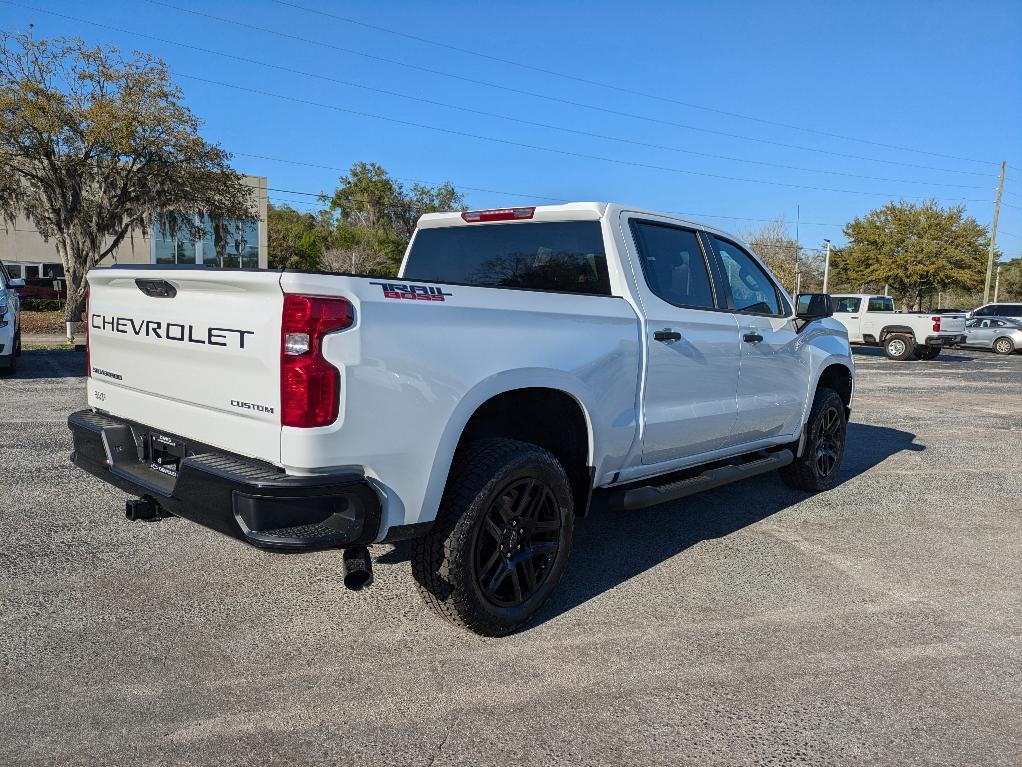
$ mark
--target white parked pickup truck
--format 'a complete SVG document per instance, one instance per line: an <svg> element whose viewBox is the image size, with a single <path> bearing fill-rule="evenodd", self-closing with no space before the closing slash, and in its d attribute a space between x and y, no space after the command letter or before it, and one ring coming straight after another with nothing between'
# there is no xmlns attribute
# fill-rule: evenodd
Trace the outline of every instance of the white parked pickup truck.
<svg viewBox="0 0 1022 767"><path fill-rule="evenodd" d="M911 355L917 359L928 360L936 358L943 347L965 343L965 314L909 313L896 312L892 297L864 294L832 295L833 315L847 330L850 343L883 347L887 357L894 360L905 360Z"/></svg>
<svg viewBox="0 0 1022 767"><path fill-rule="evenodd" d="M357 588L372 580L367 544L412 539L412 570L425 602L445 619L484 635L504 635L528 621L545 602L565 569L575 520L597 504L624 513L776 469L792 487L819 492L833 485L842 458L855 374L845 329L832 319L827 295L801 296L796 307L756 256L734 236L677 217L608 203L576 204L424 215L396 277L201 268L106 267L89 272L88 409L70 416L74 463L135 497L126 505L129 518L184 517L262 548L281 549L343 548L346 584Z"/></svg>

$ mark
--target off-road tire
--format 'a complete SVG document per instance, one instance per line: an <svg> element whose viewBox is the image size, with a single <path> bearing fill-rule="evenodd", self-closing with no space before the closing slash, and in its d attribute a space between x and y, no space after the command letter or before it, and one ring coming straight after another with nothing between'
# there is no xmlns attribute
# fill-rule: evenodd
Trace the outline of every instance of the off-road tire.
<svg viewBox="0 0 1022 767"><path fill-rule="evenodd" d="M412 572L422 599L437 614L454 625L487 636L503 636L523 626L541 609L560 580L570 551L574 517L571 489L563 467L549 452L533 444L505 438L476 440L464 447L455 458L435 522L428 535L412 540ZM546 558L547 565L533 592L526 597L524 588L521 602L509 606L496 604L487 597L477 578L477 547L484 544L490 528L484 529L498 505L516 485L533 479L551 492L546 508L554 520L559 519L559 530L545 534L556 537L556 550ZM514 571L516 585L522 571ZM497 560L498 567L504 566L503 560Z"/></svg>
<svg viewBox="0 0 1022 767"><path fill-rule="evenodd" d="M883 343L885 355L891 360L902 361L906 359L911 355L915 345L914 339L909 336L901 334L895 334L886 337Z"/></svg>
<svg viewBox="0 0 1022 767"><path fill-rule="evenodd" d="M805 428L806 440L801 456L796 456L794 462L778 470L782 479L790 488L814 492L826 490L833 486L843 457L846 431L846 412L844 403L839 394L830 388L820 387L817 391ZM834 450L832 469L824 473L820 469L821 445ZM837 426L836 435L832 435L827 431L830 417L835 417ZM830 436L836 436L836 448L831 443Z"/></svg>
<svg viewBox="0 0 1022 767"><path fill-rule="evenodd" d="M923 360L931 360L936 358L940 353L943 347L937 346L916 345L913 350L913 355L916 359Z"/></svg>
<svg viewBox="0 0 1022 767"><path fill-rule="evenodd" d="M1004 355L1013 353L1015 350L1014 342L1009 338L1005 337L1001 337L994 340L992 347L995 353Z"/></svg>

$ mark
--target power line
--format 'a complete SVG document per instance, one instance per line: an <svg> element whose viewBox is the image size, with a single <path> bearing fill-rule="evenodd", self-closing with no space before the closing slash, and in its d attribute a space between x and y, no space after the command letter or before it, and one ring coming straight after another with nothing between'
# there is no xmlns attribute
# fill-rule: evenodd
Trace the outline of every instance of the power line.
<svg viewBox="0 0 1022 767"><path fill-rule="evenodd" d="M163 2L159 0L145 0L150 4L304 43L342 52L361 57L435 75L527 96L629 118L742 140L852 159L897 165L947 173L959 173L990 178L990 173L951 169L845 153L726 132L613 109L603 106L576 101L442 71L292 34ZM6 0L0 0L8 4L48 13L40 9Z"/></svg>
<svg viewBox="0 0 1022 767"><path fill-rule="evenodd" d="M510 115L486 111L376 87L247 57L145 33L105 24L48 10L36 9L52 15L104 29L110 30L233 60L368 91L487 117L501 119L521 124L647 148L733 162L738 162L767 167L875 181L966 189L985 189L986 186L883 177L832 170L812 168L704 152L588 131L520 118Z"/></svg>
<svg viewBox="0 0 1022 767"><path fill-rule="evenodd" d="M623 93L627 93L720 115L742 119L782 128L798 130L823 136L862 143L880 147L981 164L997 164L992 161L964 157L880 142L767 119L706 106L661 95L582 77L496 56L395 30L332 13L281 0L271 0L278 4L356 25L481 58Z"/></svg>
<svg viewBox="0 0 1022 767"><path fill-rule="evenodd" d="M785 182L738 177L613 158L538 145L431 125L309 100L296 97L178 72L177 76L237 90L367 118L374 119L414 128L485 141L515 147L619 165L746 183L754 183L789 188L838 193L899 198L904 196L887 192L873 192L804 185ZM970 200L959 197L946 197L937 199L985 203L986 199Z"/></svg>

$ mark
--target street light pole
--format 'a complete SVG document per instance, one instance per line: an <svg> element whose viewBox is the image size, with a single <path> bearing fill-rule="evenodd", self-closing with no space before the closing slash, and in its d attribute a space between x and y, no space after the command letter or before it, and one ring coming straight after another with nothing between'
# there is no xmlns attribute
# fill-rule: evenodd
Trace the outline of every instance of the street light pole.
<svg viewBox="0 0 1022 767"><path fill-rule="evenodd" d="M823 284L822 293L828 293L829 270L829 266L831 254L831 242L829 239L825 239L826 246L825 269L823 280Z"/></svg>

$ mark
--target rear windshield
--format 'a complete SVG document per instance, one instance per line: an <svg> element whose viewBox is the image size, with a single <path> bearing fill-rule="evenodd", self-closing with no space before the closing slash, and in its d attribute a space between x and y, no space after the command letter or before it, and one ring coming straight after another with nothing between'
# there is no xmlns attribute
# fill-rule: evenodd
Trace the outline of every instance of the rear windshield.
<svg viewBox="0 0 1022 767"><path fill-rule="evenodd" d="M418 230L403 272L403 279L441 282L475 286L514 288L601 295L611 294L601 226L597 221L569 222L489 224Z"/></svg>

